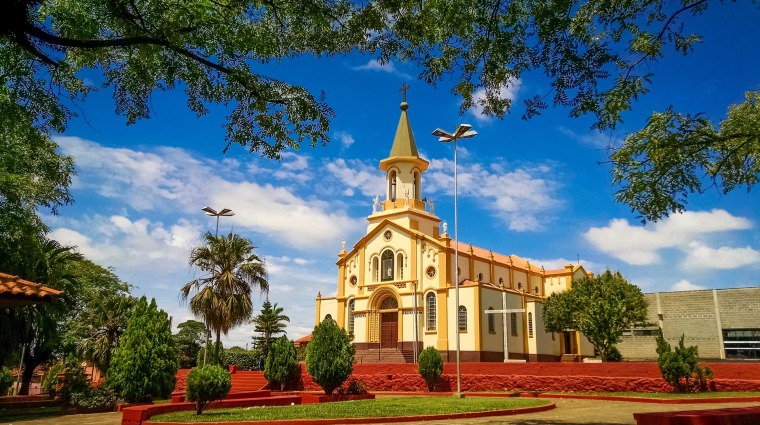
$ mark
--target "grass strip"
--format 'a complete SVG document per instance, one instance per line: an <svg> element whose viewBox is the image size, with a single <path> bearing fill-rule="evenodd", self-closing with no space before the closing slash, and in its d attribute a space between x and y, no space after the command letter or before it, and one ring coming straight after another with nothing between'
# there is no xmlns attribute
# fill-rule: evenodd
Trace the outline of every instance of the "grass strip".
<svg viewBox="0 0 760 425"><path fill-rule="evenodd" d="M411 416L488 411L530 407L548 404L548 400L504 398L469 397L462 399L456 399L452 397L413 397L396 397L306 405L262 407L208 410L199 416L192 412L178 412L158 415L151 418L151 421L162 422L214 422L237 421L262 421L300 419L325 419Z"/></svg>
<svg viewBox="0 0 760 425"><path fill-rule="evenodd" d="M635 397L661 399L710 399L719 398L742 397L756 397L760 396L760 392L712 392L690 393L655 393L633 392L574 392L570 393L546 392L546 394L574 394L583 395L604 396Z"/></svg>

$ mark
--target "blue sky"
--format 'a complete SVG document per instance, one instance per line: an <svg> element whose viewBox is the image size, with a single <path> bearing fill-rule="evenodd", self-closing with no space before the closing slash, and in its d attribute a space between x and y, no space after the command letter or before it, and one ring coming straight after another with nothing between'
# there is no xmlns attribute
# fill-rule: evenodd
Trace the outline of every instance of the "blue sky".
<svg viewBox="0 0 760 425"><path fill-rule="evenodd" d="M223 155L225 110L218 106L199 120L186 109L183 92L156 93L152 100L152 118L127 127L124 118L115 115L110 91L92 94L66 133L55 138L64 153L75 157L78 174L71 188L77 203L61 209L60 216L45 216L53 237L64 243L77 245L82 253L102 266L113 266L118 276L136 286L134 294L152 296L174 319L174 325L192 317L178 297L178 289L196 275L186 262L191 249L200 243L203 232L214 229L215 221L201 212L202 207L231 208L237 215L220 220L220 233L231 231L251 239L266 259L270 275L270 300L284 307L291 320L287 335L294 339L309 333L314 323L314 300L318 292L328 296L335 293L337 282L335 262L343 240L350 246L364 234L374 195L384 195L384 177L377 164L389 154L399 116L401 83L408 83L409 116L420 153L432 164L423 177L422 195L435 198L437 215L453 225L452 148L429 135L437 126L451 131L459 122L469 122L480 135L460 143L460 240L506 254L515 254L552 269L579 260L591 271L618 270L646 292L748 286L760 284L760 239L758 235L760 194L740 189L726 196L715 190L689 200L689 212L643 226L627 206L615 203L605 146L619 144L627 133L639 129L653 110L661 111L671 104L679 111L708 114L715 122L724 117L728 104L741 102L746 91L759 89L760 26L756 4L713 5L706 15L690 22L690 27L705 39L687 58L674 53L659 63L646 65L655 75L651 93L638 101L616 132L590 133L591 118L572 119L560 108L526 122L521 120L523 99L546 91L542 76L527 75L506 93L516 102L514 112L502 120L485 118L475 109L459 117L459 103L446 82L434 88L416 80L419 70L410 64L395 62L381 66L370 56L349 55L323 59L303 58L262 66L261 72L309 88L314 94L323 89L337 117L332 121L330 146L287 151L280 162L264 159L235 145ZM224 344L244 346L253 334L253 326L243 326L232 331ZM264 298L256 296L257 309Z"/></svg>

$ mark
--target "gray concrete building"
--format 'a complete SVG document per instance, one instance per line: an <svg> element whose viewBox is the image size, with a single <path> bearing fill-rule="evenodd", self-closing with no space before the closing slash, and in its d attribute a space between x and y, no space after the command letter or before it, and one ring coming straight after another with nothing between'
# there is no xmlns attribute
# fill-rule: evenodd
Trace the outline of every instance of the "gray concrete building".
<svg viewBox="0 0 760 425"><path fill-rule="evenodd" d="M653 326L632 329L624 333L622 340L617 346L625 360L650 360L656 358L655 332L658 326L662 328L664 337L672 346L677 345L681 335L685 335L685 346L699 346L699 355L701 359L749 359L760 360L760 287L672 292L663 292L644 294L648 304L648 320Z"/></svg>

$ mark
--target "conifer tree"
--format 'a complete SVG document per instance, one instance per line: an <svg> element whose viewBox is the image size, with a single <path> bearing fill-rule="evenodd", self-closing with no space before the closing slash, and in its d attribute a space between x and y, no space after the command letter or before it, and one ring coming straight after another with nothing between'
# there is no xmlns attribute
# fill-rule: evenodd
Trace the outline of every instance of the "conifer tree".
<svg viewBox="0 0 760 425"><path fill-rule="evenodd" d="M294 344L284 335L277 339L272 346L266 359L265 371L264 372L265 377L270 384L270 388L284 390L287 385L293 380L296 374L298 365L297 362L297 354Z"/></svg>
<svg viewBox="0 0 760 425"><path fill-rule="evenodd" d="M155 397L168 397L175 385L175 377L178 367L174 344L166 312L158 309L154 298L149 305L144 295L137 303L112 360L108 380L116 392L130 402L150 401Z"/></svg>
<svg viewBox="0 0 760 425"><path fill-rule="evenodd" d="M353 367L355 348L348 333L337 325L334 320L325 320L313 329L312 339L307 348L306 363L307 371L315 382L322 387L326 394L330 395L351 375Z"/></svg>
<svg viewBox="0 0 760 425"><path fill-rule="evenodd" d="M289 317L283 314L284 309L276 304L272 305L268 299L264 303L260 314L253 318L251 321L255 326L254 330L260 335L252 337L254 343L254 347L260 352L262 359L266 361L270 350L280 334L284 335L287 326L285 322L289 322Z"/></svg>

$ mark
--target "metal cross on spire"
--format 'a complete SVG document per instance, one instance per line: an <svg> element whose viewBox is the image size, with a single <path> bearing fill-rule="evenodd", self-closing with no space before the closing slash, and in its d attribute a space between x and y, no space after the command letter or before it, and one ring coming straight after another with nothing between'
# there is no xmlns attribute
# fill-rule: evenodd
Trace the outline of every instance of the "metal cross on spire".
<svg viewBox="0 0 760 425"><path fill-rule="evenodd" d="M399 91L403 92L402 93L402 101L405 102L406 102L406 93L410 86L406 84L406 82L405 81L402 85L401 89Z"/></svg>

